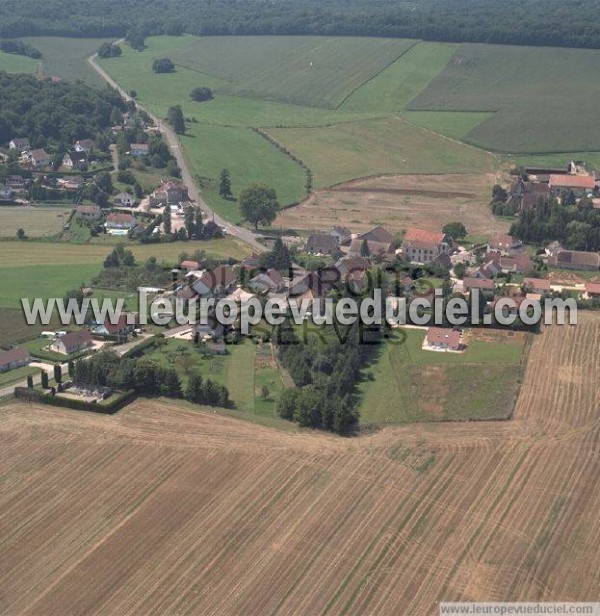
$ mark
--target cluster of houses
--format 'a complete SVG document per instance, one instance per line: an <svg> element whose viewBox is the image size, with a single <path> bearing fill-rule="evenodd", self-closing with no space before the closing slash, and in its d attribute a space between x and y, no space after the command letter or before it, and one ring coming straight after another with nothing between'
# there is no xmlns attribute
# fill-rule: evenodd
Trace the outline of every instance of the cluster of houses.
<svg viewBox="0 0 600 616"><path fill-rule="evenodd" d="M52 157L44 148L32 149L28 138L14 138L9 143L9 149L20 152L19 163L21 167L34 171L40 171L48 168L52 162ZM94 141L90 139L82 139L76 141L64 155L62 160L62 164L65 169L69 171L86 171L93 158L94 153L96 149L96 145Z"/></svg>
<svg viewBox="0 0 600 616"><path fill-rule="evenodd" d="M592 199L595 207L600 207L600 183L600 176L596 173L589 173L582 164L571 162L566 168L549 168L527 167L524 170L527 180L519 178L512 183L508 190L508 203L512 205L517 212L533 209L543 199L551 196L561 199L563 194L572 192L577 199L586 196Z"/></svg>

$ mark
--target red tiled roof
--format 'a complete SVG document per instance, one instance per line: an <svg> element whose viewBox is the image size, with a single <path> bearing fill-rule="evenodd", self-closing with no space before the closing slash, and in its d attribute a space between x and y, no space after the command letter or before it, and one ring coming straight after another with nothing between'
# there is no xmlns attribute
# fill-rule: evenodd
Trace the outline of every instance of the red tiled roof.
<svg viewBox="0 0 600 616"><path fill-rule="evenodd" d="M594 190L596 183L594 176L579 175L550 175L549 185L552 187L565 188L573 188Z"/></svg>
<svg viewBox="0 0 600 616"><path fill-rule="evenodd" d="M463 285L466 291L474 288L488 290L492 290L495 288L495 284L494 280L483 279L473 278L465 278L463 281Z"/></svg>
<svg viewBox="0 0 600 616"><path fill-rule="evenodd" d="M437 245L443 241L445 235L441 232L434 232L432 231L414 228L409 228L404 237L404 242L423 244Z"/></svg>
<svg viewBox="0 0 600 616"><path fill-rule="evenodd" d="M596 282L590 282L586 284L586 292L589 294L600 294L600 283Z"/></svg>
<svg viewBox="0 0 600 616"><path fill-rule="evenodd" d="M547 279L525 278L524 281L524 286L529 288L545 290L550 290L550 281Z"/></svg>
<svg viewBox="0 0 600 616"><path fill-rule="evenodd" d="M427 334L427 343L432 346L445 345L449 346L451 348L456 349L460 348L460 332L455 330L443 328L429 327Z"/></svg>

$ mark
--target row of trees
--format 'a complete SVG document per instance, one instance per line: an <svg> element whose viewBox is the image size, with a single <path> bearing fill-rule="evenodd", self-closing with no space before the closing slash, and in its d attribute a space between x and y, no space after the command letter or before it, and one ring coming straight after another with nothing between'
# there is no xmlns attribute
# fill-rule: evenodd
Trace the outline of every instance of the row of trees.
<svg viewBox="0 0 600 616"><path fill-rule="evenodd" d="M7 53L26 56L36 59L42 58L42 55L40 51L31 45L19 40L2 40L0 43L0 51Z"/></svg>
<svg viewBox="0 0 600 616"><path fill-rule="evenodd" d="M327 0L321 3L310 0L284 0L274 3L261 0L247 0L243 3L208 0L133 0L125 3L120 0L80 0L76 3L67 4L65 0L46 0L41 11L38 0L4 0L0 5L0 37L48 35L84 37L118 37L126 35L129 43L136 49L143 48L145 37L158 34L180 35L184 32L199 35L304 35L375 36L425 39L437 41L468 42L598 48L600 44L600 24L596 0L579 0L575 3L558 0L545 0L542 11L538 0L446 0L442 2L428 0L418 3L400 3L395 0Z"/></svg>
<svg viewBox="0 0 600 616"><path fill-rule="evenodd" d="M227 388L197 374L191 374L184 388L177 372L173 367L165 367L148 360L137 360L121 358L112 351L103 351L84 360L80 360L74 363L72 378L75 385L87 388L108 387L123 390L134 390L141 395L152 396L163 396L173 398L184 398L192 403L224 407L231 406Z"/></svg>

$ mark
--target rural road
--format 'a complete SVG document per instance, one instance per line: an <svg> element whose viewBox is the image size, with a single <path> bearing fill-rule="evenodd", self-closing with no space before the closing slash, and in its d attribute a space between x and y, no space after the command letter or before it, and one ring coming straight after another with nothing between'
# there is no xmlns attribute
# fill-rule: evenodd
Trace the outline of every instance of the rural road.
<svg viewBox="0 0 600 616"><path fill-rule="evenodd" d="M252 231L232 224L215 213L206 203L201 196L196 183L185 159L178 136L166 122L151 113L131 97L97 62L98 55L95 53L87 59L92 67L109 85L117 90L125 100L133 100L137 108L146 112L152 119L163 135L182 172L182 179L189 189L190 199L197 204L206 217L213 220L230 235L239 239L249 245L255 250L261 252L265 250L264 246L258 242L257 237ZM123 38L115 43L117 44L124 43Z"/></svg>

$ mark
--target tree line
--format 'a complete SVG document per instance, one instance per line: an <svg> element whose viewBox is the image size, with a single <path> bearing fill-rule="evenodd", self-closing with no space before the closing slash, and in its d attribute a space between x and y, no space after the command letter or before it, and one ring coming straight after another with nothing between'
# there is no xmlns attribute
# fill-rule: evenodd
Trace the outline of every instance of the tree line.
<svg viewBox="0 0 600 616"><path fill-rule="evenodd" d="M41 8L38 0L4 0L0 5L0 37L40 36L45 35L79 37L127 37L133 47L142 48L146 36L161 34L230 35L322 35L420 38L433 41L468 42L594 48L600 48L600 21L596 0L579 0L575 3L547 0L540 6L539 0L424 0L418 3L389 0L320 0L282 0L276 3L252 0L239 3L226 0L131 0L125 3L120 0L81 0L75 4L63 0L47 0Z"/></svg>

